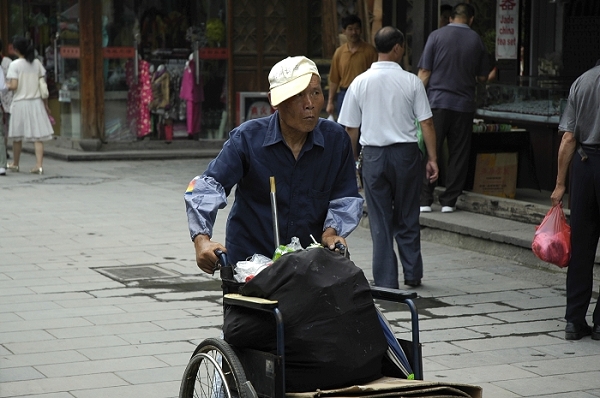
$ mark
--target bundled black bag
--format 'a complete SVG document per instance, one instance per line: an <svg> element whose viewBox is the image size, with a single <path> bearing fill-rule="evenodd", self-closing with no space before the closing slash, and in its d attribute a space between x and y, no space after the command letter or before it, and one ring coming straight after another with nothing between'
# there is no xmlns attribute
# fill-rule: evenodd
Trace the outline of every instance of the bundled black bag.
<svg viewBox="0 0 600 398"><path fill-rule="evenodd" d="M381 376L382 359L388 346L380 326L370 291L370 286L361 269L347 258L323 248L314 248L286 254L243 286L240 291L243 295L278 300L284 323L286 366L286 391L291 392L336 388L374 380ZM224 336L226 341L235 346L276 352L275 320L271 314L235 307L229 307L225 309Z"/></svg>

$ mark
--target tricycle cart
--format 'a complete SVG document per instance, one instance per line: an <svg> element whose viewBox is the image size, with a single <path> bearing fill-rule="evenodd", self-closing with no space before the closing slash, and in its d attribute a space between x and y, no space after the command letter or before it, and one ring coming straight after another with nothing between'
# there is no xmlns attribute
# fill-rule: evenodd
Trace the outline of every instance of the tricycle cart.
<svg viewBox="0 0 600 398"><path fill-rule="evenodd" d="M241 349L228 344L223 338L209 338L201 342L194 352L185 370L180 389L179 397L184 398L200 397L207 398L284 398L286 394L285 371L286 357L284 339L284 324L278 301L255 297L244 296L230 291L238 291L232 283L232 270L230 266L222 266L221 271L222 284L224 294L223 301L224 306L232 306L270 314L274 317L276 330L276 352L269 352L246 348ZM355 385L344 388L298 393L287 393L288 397L308 398L326 395L333 396L395 396L446 397L459 396L476 398L482 396L480 387L452 383L424 382L417 308L412 300L418 296L413 292L375 287L371 287L371 294L374 300L384 300L406 305L411 314L412 341L398 340L413 370L415 380L406 380L399 370L389 366L383 366L384 378L362 385ZM226 256L221 256L221 264L227 264Z"/></svg>

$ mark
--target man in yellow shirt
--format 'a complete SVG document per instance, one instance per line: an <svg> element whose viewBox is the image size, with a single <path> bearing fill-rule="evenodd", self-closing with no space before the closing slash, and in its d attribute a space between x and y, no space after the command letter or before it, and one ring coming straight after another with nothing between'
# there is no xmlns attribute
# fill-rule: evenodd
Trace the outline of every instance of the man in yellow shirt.
<svg viewBox="0 0 600 398"><path fill-rule="evenodd" d="M336 49L332 59L329 77L329 89L328 100L326 110L328 114L332 114L339 115L345 94L348 87L355 77L369 69L372 63L376 61L378 56L375 48L361 39L362 21L357 15L348 15L342 19L343 34L347 37L347 42ZM336 97L337 92L337 102L335 101Z"/></svg>

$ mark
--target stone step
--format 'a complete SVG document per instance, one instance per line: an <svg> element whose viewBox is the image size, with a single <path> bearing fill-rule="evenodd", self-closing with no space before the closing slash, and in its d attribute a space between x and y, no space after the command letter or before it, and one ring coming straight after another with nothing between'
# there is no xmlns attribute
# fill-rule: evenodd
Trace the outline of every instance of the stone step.
<svg viewBox="0 0 600 398"><path fill-rule="evenodd" d="M550 197L550 193L532 190L519 190L518 199L502 198L465 191L459 198L456 205L458 209L489 216L536 225L539 225L551 207ZM436 188L435 195L437 200L439 193L443 192L443 188ZM569 209L563 209L568 220L570 213ZM568 198L564 198L565 203Z"/></svg>
<svg viewBox="0 0 600 398"><path fill-rule="evenodd" d="M421 213L420 218L422 240L434 242L492 255L518 262L524 265L544 269L555 272L566 272L566 270L540 260L532 253L531 246L537 224L539 225L550 208L549 194L542 193L533 198L536 202L492 197L465 191L456 204L457 210L453 213L441 213L441 206L434 204L432 213ZM365 206L365 216L361 222L362 226L369 227L368 218L368 210ZM437 201L437 197L444 188L436 188L435 196ZM600 249L596 255L596 263L600 263ZM565 213L568 219L570 212L566 208ZM547 200L548 204L537 203Z"/></svg>
<svg viewBox="0 0 600 398"><path fill-rule="evenodd" d="M527 265L542 268L559 270L559 267L540 261L532 252L531 245L535 230L535 224L468 211L459 208L453 213L441 213L439 206L434 205L432 213L424 213L420 215L421 231L421 239L501 257Z"/></svg>

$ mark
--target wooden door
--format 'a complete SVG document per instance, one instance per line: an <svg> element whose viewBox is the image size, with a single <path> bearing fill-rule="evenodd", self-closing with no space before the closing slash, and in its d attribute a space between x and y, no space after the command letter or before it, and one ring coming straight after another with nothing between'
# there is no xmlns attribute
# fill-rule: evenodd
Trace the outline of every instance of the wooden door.
<svg viewBox="0 0 600 398"><path fill-rule="evenodd" d="M231 61L229 77L231 81L229 85L229 117L230 125L234 125L235 102L236 92L249 91L265 92L269 90L268 79L268 73L274 64L287 56L306 55L308 48L307 24L309 11L306 2L279 0L229 0L229 47L231 51Z"/></svg>

